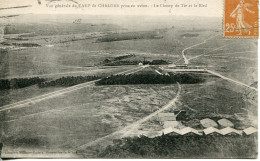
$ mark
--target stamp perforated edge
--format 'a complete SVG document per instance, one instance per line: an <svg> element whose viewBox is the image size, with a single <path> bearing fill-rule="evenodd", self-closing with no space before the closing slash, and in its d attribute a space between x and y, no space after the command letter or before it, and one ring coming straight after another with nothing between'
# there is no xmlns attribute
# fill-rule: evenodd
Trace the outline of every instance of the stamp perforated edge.
<svg viewBox="0 0 260 161"><path fill-rule="evenodd" d="M226 5L225 1L227 0L222 0L223 5L222 20L222 37L228 39L259 39L259 32L260 34L259 29L260 25L259 24L259 12L260 14L259 9L259 0L257 0L258 12L258 16L257 20L258 26L258 36L225 36L225 3Z"/></svg>

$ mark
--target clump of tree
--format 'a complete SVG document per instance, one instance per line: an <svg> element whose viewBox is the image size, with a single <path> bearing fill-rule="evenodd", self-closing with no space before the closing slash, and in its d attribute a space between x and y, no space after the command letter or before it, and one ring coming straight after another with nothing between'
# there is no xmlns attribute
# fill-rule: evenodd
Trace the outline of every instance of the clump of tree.
<svg viewBox="0 0 260 161"><path fill-rule="evenodd" d="M146 62L150 65L165 65L170 64L166 61L161 59L159 60L153 60L150 62L151 61Z"/></svg>
<svg viewBox="0 0 260 161"><path fill-rule="evenodd" d="M108 61L107 59L105 60L103 65L106 66L115 66L130 65L137 65L141 62L139 61L131 61L127 60L115 61Z"/></svg>
<svg viewBox="0 0 260 161"><path fill-rule="evenodd" d="M153 138L149 138L145 136L135 137L129 137L113 141L114 145L110 145L103 150L97 151L97 156L103 158L257 158L257 136L252 135L250 136L214 136L210 135L206 136L173 136L163 135L158 137Z"/></svg>
<svg viewBox="0 0 260 161"><path fill-rule="evenodd" d="M125 59L130 58L135 56L135 54L126 54L128 55L123 55L115 57L110 58L106 58L101 64L105 64L103 65L109 64L113 65L114 62L116 62L120 61L122 63L121 61Z"/></svg>
<svg viewBox="0 0 260 161"><path fill-rule="evenodd" d="M66 87L76 85L78 84L87 82L95 80L102 78L98 76L69 76L68 77L64 77L54 80L46 82L42 82L38 84L40 88L48 87L52 86L57 87Z"/></svg>
<svg viewBox="0 0 260 161"><path fill-rule="evenodd" d="M27 87L33 85L44 82L46 80L38 77L34 77L32 78L21 78L5 79L1 79L0 82L0 88L1 90L16 89Z"/></svg>
<svg viewBox="0 0 260 161"><path fill-rule="evenodd" d="M134 55L136 54L128 54L126 55L118 56L113 59L115 61L116 61L129 58L132 57L136 56Z"/></svg>
<svg viewBox="0 0 260 161"><path fill-rule="evenodd" d="M175 74L166 75L150 74L140 74L120 75L113 75L109 77L105 78L102 79L96 82L96 85L118 85L137 84L174 84L178 82L184 84L192 84L204 82L204 79L200 78L198 75L187 73L179 73Z"/></svg>
<svg viewBox="0 0 260 161"><path fill-rule="evenodd" d="M142 63L144 65L165 65L169 64L169 62L161 59L159 60L154 60L150 61L146 60L142 61L134 60L126 60L114 61L109 59L105 59L103 62L103 65L108 66L113 66L128 65L139 65L137 64Z"/></svg>

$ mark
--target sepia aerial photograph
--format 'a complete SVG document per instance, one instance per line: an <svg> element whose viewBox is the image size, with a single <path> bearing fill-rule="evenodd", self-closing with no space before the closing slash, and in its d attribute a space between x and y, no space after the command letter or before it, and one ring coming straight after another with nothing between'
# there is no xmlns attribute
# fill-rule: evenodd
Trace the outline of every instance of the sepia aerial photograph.
<svg viewBox="0 0 260 161"><path fill-rule="evenodd" d="M55 13L5 14L0 16L0 147L1 158L157 158L257 158L258 150L257 145L258 109L258 80L257 76L258 52L258 40L251 38L228 38L223 35L223 22L222 9L219 17L187 14L148 15L66 14ZM250 34L250 25L245 22L239 20L239 11L234 10L230 19L236 21L234 32L239 35ZM237 0L238 8L243 6L244 0ZM249 29L241 29L245 23ZM4 10L12 10L9 8L1 8L0 12ZM72 0L71 4L80 5ZM27 6L21 6L25 11ZM232 32L228 27L227 31Z"/></svg>

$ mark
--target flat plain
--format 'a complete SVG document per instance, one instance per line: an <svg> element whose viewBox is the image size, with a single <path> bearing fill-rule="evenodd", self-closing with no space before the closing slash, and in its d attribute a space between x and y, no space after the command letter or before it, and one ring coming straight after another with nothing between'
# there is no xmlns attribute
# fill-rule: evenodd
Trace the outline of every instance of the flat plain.
<svg viewBox="0 0 260 161"><path fill-rule="evenodd" d="M20 28L16 30L10 30L5 34L6 42L1 44L1 49L8 48L8 52L0 53L0 79L40 77L49 81L68 76L99 76L103 78L142 66L137 64L133 65L107 66L104 62L126 55L133 54L134 56L123 60L133 62L142 62L156 60L165 60L170 64L183 65L186 57L191 67L200 67L217 72L227 77L253 87L257 86L257 40L243 39L224 39L218 25L221 19L193 18L178 17L173 21L168 17L163 17L159 20L151 17L130 17L128 22L119 18L83 17L81 25L72 24L73 16L66 19L61 20L63 25L49 21L40 23L45 24L46 30L41 30L36 22L31 23L29 27L22 23L13 25ZM25 104L17 107L10 104L53 92L61 90L67 90L68 87L54 87L40 88L36 85L18 89L5 90L0 92L0 124L1 140L6 144L3 152L12 151L37 151L54 152L58 151L69 152L78 148L82 151L87 150L78 147L94 142L107 136L104 142L111 142L119 137L112 134L125 128L152 114L166 105L175 97L180 89L180 94L174 106L165 111L172 112L180 110L186 111L187 117L181 121L185 126L198 127L200 119L209 118L216 120L223 118L229 119L234 123L236 128L241 129L251 126L257 126L257 92L246 87L207 73L199 73L200 77L206 80L202 83L192 84L149 84L127 85L109 85L97 86L93 84L56 96L45 98L39 101ZM151 136L163 129L154 116L139 124L125 134L125 138L145 134ZM160 69L167 68L167 65L151 65L140 70L135 74L157 74ZM129 37L128 33L140 34L146 31L155 32L157 36L145 37ZM117 37L113 34L124 35L122 40L113 39L106 42L96 41L107 35ZM36 43L41 46L35 47L20 46L16 44ZM206 28L202 28L204 21L211 22ZM10 105L10 109L4 110L4 107ZM108 145L104 143L102 149ZM28 34L29 30L34 34ZM118 24L119 20L124 23ZM188 24L194 22L193 26Z"/></svg>

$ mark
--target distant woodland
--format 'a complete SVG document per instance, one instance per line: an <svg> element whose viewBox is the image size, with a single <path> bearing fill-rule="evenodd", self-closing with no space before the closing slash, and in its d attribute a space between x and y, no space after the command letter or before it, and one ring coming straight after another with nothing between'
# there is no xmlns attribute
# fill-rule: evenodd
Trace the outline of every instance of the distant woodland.
<svg viewBox="0 0 260 161"><path fill-rule="evenodd" d="M44 82L45 80L41 78L37 77L32 77L34 78L21 78L5 79L0 79L0 88L1 90L12 89L17 89L26 87L40 83Z"/></svg>
<svg viewBox="0 0 260 161"><path fill-rule="evenodd" d="M204 81L204 79L203 79L198 76L193 74L183 73L180 73L176 74L165 75L151 74L140 74L120 75L113 75L109 77L105 78L102 79L96 82L96 85L118 85L137 84L173 84L179 82L179 83L188 84L200 83Z"/></svg>

